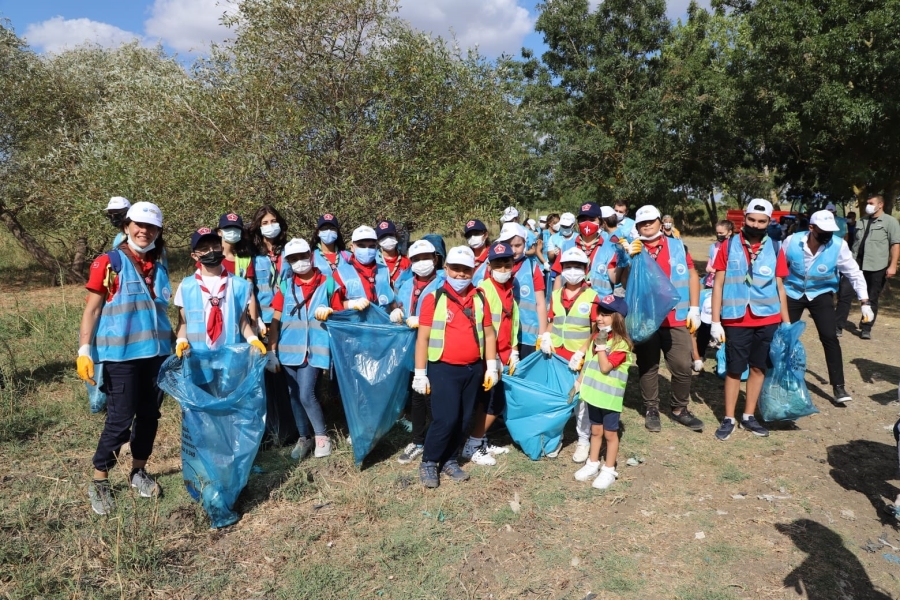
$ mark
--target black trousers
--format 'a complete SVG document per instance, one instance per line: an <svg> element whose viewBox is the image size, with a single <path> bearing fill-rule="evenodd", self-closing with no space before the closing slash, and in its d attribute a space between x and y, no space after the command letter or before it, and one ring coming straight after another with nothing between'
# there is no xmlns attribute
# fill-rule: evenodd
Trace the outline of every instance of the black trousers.
<svg viewBox="0 0 900 600"><path fill-rule="evenodd" d="M824 351L831 386L844 385L844 378L842 352L836 333L836 312L834 308L834 295L831 291L819 295L811 300L804 294L800 299L787 298L789 317L792 324L801 319L804 309L808 310L810 315L816 326L819 338Z"/></svg>
<svg viewBox="0 0 900 600"><path fill-rule="evenodd" d="M702 361L704 359L709 348L709 343L711 339L711 324L701 323L695 334L699 356Z"/></svg>
<svg viewBox="0 0 900 600"><path fill-rule="evenodd" d="M433 420L426 434L423 453L423 462L436 462L441 466L449 460L455 458L459 447L467 435L473 413L479 387L483 384L484 372L484 365L481 361L468 365L453 365L441 362L428 362L428 375L431 385L431 409Z"/></svg>
<svg viewBox="0 0 900 600"><path fill-rule="evenodd" d="M838 295L838 299L836 311L837 327L846 328L852 301L856 295L849 280L841 275ZM876 318L878 313L878 299L886 279L886 268L876 271L862 271L867 285L870 305ZM875 319L868 323L860 323L859 328L863 331L871 331L875 321Z"/></svg>
<svg viewBox="0 0 900 600"><path fill-rule="evenodd" d="M157 357L121 362L104 362L104 380L102 389L107 395L107 409L106 420L93 459L93 466L100 471L108 471L117 464L120 450L125 443L129 441L132 457L136 460L147 460L151 455L157 431L163 395L157 384L159 370L166 357Z"/></svg>
<svg viewBox="0 0 900 600"><path fill-rule="evenodd" d="M430 404L430 397L419 393L413 390L410 395L410 406L409 415L412 426L412 442L417 445L424 445L428 425L432 418Z"/></svg>

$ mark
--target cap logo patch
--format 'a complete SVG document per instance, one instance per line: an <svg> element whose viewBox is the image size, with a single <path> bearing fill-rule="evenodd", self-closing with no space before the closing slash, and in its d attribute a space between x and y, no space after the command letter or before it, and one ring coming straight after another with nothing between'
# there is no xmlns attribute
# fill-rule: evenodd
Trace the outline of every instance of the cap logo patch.
<svg viewBox="0 0 900 600"><path fill-rule="evenodd" d="M607 295L602 299L602 303L607 304L609 304L615 301L615 297L612 295Z"/></svg>
<svg viewBox="0 0 900 600"><path fill-rule="evenodd" d="M475 221L473 220L467 222L466 227L468 227L470 228L475 226Z"/></svg>
<svg viewBox="0 0 900 600"><path fill-rule="evenodd" d="M323 219L329 221L334 220L334 216L331 214L325 214L324 216L323 214Z"/></svg>
<svg viewBox="0 0 900 600"><path fill-rule="evenodd" d="M581 208L582 211L586 211L590 209L591 208L590 204L584 204Z"/></svg>
<svg viewBox="0 0 900 600"><path fill-rule="evenodd" d="M197 230L197 233L201 235L211 234L212 230L208 227L204 227Z"/></svg>
<svg viewBox="0 0 900 600"><path fill-rule="evenodd" d="M502 244L497 244L494 248L494 252L496 253L500 253L506 251L506 247Z"/></svg>
<svg viewBox="0 0 900 600"><path fill-rule="evenodd" d="M754 210L764 211L766 210L765 206L756 204L751 208Z"/></svg>
<svg viewBox="0 0 900 600"><path fill-rule="evenodd" d="M384 230L385 230L388 228L388 224L387 222L383 222L379 224L379 229Z"/></svg>
<svg viewBox="0 0 900 600"><path fill-rule="evenodd" d="M225 216L228 221L236 222L239 218L237 214L231 213Z"/></svg>

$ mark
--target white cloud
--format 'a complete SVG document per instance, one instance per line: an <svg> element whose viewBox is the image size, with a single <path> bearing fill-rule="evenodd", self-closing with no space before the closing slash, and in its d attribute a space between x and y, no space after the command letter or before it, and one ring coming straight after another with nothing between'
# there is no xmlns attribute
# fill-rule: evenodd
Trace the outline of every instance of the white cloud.
<svg viewBox="0 0 900 600"><path fill-rule="evenodd" d="M488 56L497 56L502 53L517 54L521 47L523 39L532 32L535 19L526 8L519 6L515 0L403 0L399 13L400 17L407 20L415 28L447 39L453 31L461 48L479 47L480 52Z"/></svg>
<svg viewBox="0 0 900 600"><path fill-rule="evenodd" d="M686 13L691 0L667 0L667 15L673 22L679 19L685 20ZM696 0L699 6L708 10L710 9L710 0ZM589 0L590 9L593 11L602 3L602 0Z"/></svg>
<svg viewBox="0 0 900 600"><path fill-rule="evenodd" d="M155 0L150 10L150 16L145 23L145 29L147 36L160 39L168 46L182 52L194 53L202 51L212 42L221 42L229 36L230 31L220 23L223 13L233 13L237 8L228 0Z"/></svg>
<svg viewBox="0 0 900 600"><path fill-rule="evenodd" d="M31 47L40 48L46 52L56 53L89 42L95 43L103 47L115 47L141 36L106 23L94 21L86 18L67 19L57 16L42 22L28 25L23 35Z"/></svg>

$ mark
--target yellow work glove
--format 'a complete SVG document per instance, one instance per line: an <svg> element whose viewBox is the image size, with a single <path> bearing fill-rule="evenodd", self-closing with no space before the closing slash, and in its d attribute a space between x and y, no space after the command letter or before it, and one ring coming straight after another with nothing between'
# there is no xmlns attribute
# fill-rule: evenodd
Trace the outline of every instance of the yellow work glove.
<svg viewBox="0 0 900 600"><path fill-rule="evenodd" d="M92 359L90 356L90 345L84 345L79 349L79 353L76 362L78 376L84 381L88 382L92 385L97 385L93 379L94 375L94 364Z"/></svg>
<svg viewBox="0 0 900 600"><path fill-rule="evenodd" d="M176 341L176 346L175 351L177 358L183 358L184 353L190 351L190 345L187 339L183 338L178 338Z"/></svg>
<svg viewBox="0 0 900 600"><path fill-rule="evenodd" d="M326 307L320 307L315 310L314 315L317 320L322 321L327 320L329 316L333 313L333 309Z"/></svg>
<svg viewBox="0 0 900 600"><path fill-rule="evenodd" d="M256 348L260 351L262 355L266 355L267 351L265 346L256 336L252 336L247 340L250 345Z"/></svg>
<svg viewBox="0 0 900 600"><path fill-rule="evenodd" d="M630 255L634 256L640 253L643 248L643 244L641 240L634 240L629 246L628 250Z"/></svg>

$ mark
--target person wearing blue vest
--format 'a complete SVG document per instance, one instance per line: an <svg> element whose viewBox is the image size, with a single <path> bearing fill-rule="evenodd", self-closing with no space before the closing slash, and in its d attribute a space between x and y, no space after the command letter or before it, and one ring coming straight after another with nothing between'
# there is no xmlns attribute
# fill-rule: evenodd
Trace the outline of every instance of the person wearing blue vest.
<svg viewBox="0 0 900 600"><path fill-rule="evenodd" d="M636 237L635 232L635 228L636 224L634 220L627 216L628 210L628 206L626 200L620 199L615 201L614 208L616 214L620 230L624 236L631 240Z"/></svg>
<svg viewBox="0 0 900 600"><path fill-rule="evenodd" d="M315 268L327 275L333 274L339 265L350 260L351 254L347 252L345 243L341 233L338 219L334 214L326 213L318 218L316 229L313 235L311 246L313 250L313 259Z"/></svg>
<svg viewBox="0 0 900 600"><path fill-rule="evenodd" d="M472 219L467 221L464 228L463 235L466 240L468 246L472 249L475 256L475 272L473 278L473 285L477 285L484 279L488 264L488 249L491 242L486 225L481 221L477 219Z"/></svg>
<svg viewBox="0 0 900 600"><path fill-rule="evenodd" d="M549 240L555 228L558 232L558 224L560 216L554 212L549 215L539 217L541 220L539 225L540 229L538 236L538 248L536 256L541 263L545 273L550 273L552 263L555 258L555 254L551 257L549 254Z"/></svg>
<svg viewBox="0 0 900 600"><path fill-rule="evenodd" d="M391 312L395 307L395 296L391 283L388 268L376 261L376 253L377 237L374 229L367 226L359 226L352 235L353 256L349 261L340 263L333 275L336 285L336 290L332 303L332 308L339 310L347 309L362 310L373 303ZM402 316L392 315L392 319L396 322L402 321Z"/></svg>
<svg viewBox="0 0 900 600"><path fill-rule="evenodd" d="M525 231L525 256L534 256L536 253L536 249L537 235L532 231L523 226L523 231ZM519 211L514 207L510 206L505 209L503 214L500 219L503 226L510 222L521 226Z"/></svg>
<svg viewBox="0 0 900 600"><path fill-rule="evenodd" d="M86 288L89 292L80 327L77 372L81 379L94 385L94 364L99 361L104 366L104 379L100 389L108 396L106 420L93 458L94 474L87 491L93 511L102 515L114 510L115 502L108 478L109 470L117 464L121 447L129 442L132 458L132 469L128 480L142 498L160 494L161 488L145 469L155 441L163 395L157 384L160 366L171 351L172 328L167 313L171 290L167 270L158 262L166 244L162 236L162 213L155 204L138 201L129 209L123 222L126 238L121 247L98 257L93 263Z"/></svg>
<svg viewBox="0 0 900 600"><path fill-rule="evenodd" d="M868 322L874 318L873 310L868 304L868 293L865 279L848 246L846 241L837 236L839 227L832 212L827 209L811 214L809 232L791 234L785 240L781 250L789 271L784 281L789 316L792 323L798 321L806 308L815 323L824 352L835 403L842 403L852 400L845 387L842 352L836 332L835 296L838 290L841 274L849 281L856 293L862 306L862 322Z"/></svg>
<svg viewBox="0 0 900 600"><path fill-rule="evenodd" d="M514 223L506 223L500 233L497 241L506 242L512 247L514 255L513 278L513 294L519 310L519 332L518 341L520 358L524 359L538 348L544 336L549 337L547 318L547 307L545 281L535 258L531 256L526 256L526 232L523 226Z"/></svg>
<svg viewBox="0 0 900 600"><path fill-rule="evenodd" d="M408 258L402 255L398 248L399 243L395 224L389 220L380 220L375 227L379 249L376 260L388 268L392 287L397 290L402 282L410 277L410 262Z"/></svg>
<svg viewBox="0 0 900 600"><path fill-rule="evenodd" d="M107 217L112 225L118 230L112 244L113 249L117 249L125 239L126 235L124 231L124 221L131 204L128 199L121 196L115 196L110 198L106 210Z"/></svg>
<svg viewBox="0 0 900 600"><path fill-rule="evenodd" d="M294 238L285 245L285 260L292 270L291 275L282 280L273 300L274 315L268 339L270 354L273 358L267 368L274 369L282 367L286 373L294 419L300 436L291 453L292 459L301 460L313 452L316 459L331 455L332 443L328 436L322 407L315 393L317 378L331 367L328 333L319 318L330 312L329 288L333 293L334 285L332 278L314 267L310 245L304 239Z"/></svg>
<svg viewBox="0 0 900 600"><path fill-rule="evenodd" d="M715 279L712 296L711 337L725 344L726 372L724 391L725 415L715 434L716 438L722 441L728 440L737 425L735 415L742 375L749 365L750 371L747 381L744 413L740 421L740 427L761 438L769 433L755 418L754 414L769 360L769 347L779 323L790 324L783 279L789 275L783 256L776 253L766 234L773 210L771 203L764 199L752 199L745 210L743 229L720 247L714 263Z"/></svg>
<svg viewBox="0 0 900 600"><path fill-rule="evenodd" d="M249 232L257 253L254 259L255 286L260 315L258 322L253 325L258 326L260 336L264 337L273 316L271 301L284 273L283 248L287 240L287 224L278 211L270 205L265 205L256 210Z"/></svg>
<svg viewBox="0 0 900 600"><path fill-rule="evenodd" d="M555 226L551 227L552 232L548 239L546 254L552 266L553 265L566 242L574 241L577 233L576 228L576 218L574 213L566 212L561 214L559 220Z"/></svg>
<svg viewBox="0 0 900 600"><path fill-rule="evenodd" d="M694 431L702 431L704 423L689 411L692 371L693 342L692 335L700 325L699 297L700 293L699 277L690 254L681 241L664 235L659 209L647 204L636 212L636 229L639 235L629 246L632 257L646 250L679 292L679 301L654 334L634 347L640 380L640 386L645 408L645 427L652 432L662 431L659 409L659 373L661 351L671 374L672 399L670 419ZM639 295L654 294L654 289L638 289Z"/></svg>
<svg viewBox="0 0 900 600"><path fill-rule="evenodd" d="M587 255L590 260L589 270L585 279L597 293L604 296L613 292L621 273L621 269L618 265L618 247L614 244L605 243L600 231L601 209L596 203L588 202L581 206L578 216L578 235L572 239L564 241L560 247L560 253L557 257L552 269L557 275L553 283L554 291L561 288L563 284L560 276L562 269L560 261L563 253L573 247L578 247Z"/></svg>
<svg viewBox="0 0 900 600"><path fill-rule="evenodd" d="M630 256L626 248L621 242L624 240L631 241L627 233L620 227L617 214L612 207L606 206L600 206L601 216L600 220L601 230L601 235L604 239L604 243L612 243L617 252L616 255L618 272L621 273L630 265ZM614 287L621 288L621 277Z"/></svg>

